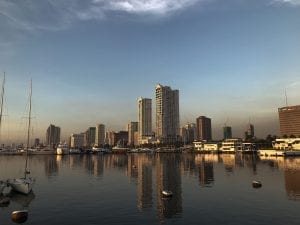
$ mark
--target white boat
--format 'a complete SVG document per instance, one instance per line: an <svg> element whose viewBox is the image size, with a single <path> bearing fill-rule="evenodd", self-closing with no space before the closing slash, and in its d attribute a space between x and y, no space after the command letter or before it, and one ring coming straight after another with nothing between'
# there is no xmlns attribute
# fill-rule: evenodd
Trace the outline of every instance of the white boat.
<svg viewBox="0 0 300 225"><path fill-rule="evenodd" d="M69 154L70 152L70 150L68 146L64 143L65 144L59 144L56 150L56 154L58 155L62 155Z"/></svg>
<svg viewBox="0 0 300 225"><path fill-rule="evenodd" d="M168 190L163 190L162 193L163 197L172 197L173 194L172 191Z"/></svg>
<svg viewBox="0 0 300 225"><path fill-rule="evenodd" d="M233 152L231 153L242 150L242 143L240 139L227 139L222 142L222 145L220 149L223 152Z"/></svg>
<svg viewBox="0 0 300 225"><path fill-rule="evenodd" d="M255 188L259 188L262 187L262 183L259 181L253 180L252 182L252 186Z"/></svg>
<svg viewBox="0 0 300 225"><path fill-rule="evenodd" d="M9 182L9 186L10 184L13 190L27 195L28 194L30 193L32 189L35 182L35 179L30 177L21 177L23 178L10 179Z"/></svg>
<svg viewBox="0 0 300 225"><path fill-rule="evenodd" d="M272 142L272 144L274 149L283 150L289 150L300 151L300 138L279 138Z"/></svg>
<svg viewBox="0 0 300 225"><path fill-rule="evenodd" d="M70 149L69 152L69 154L80 154L81 152L81 150L79 149Z"/></svg>
<svg viewBox="0 0 300 225"><path fill-rule="evenodd" d="M29 106L29 111L28 122L27 137L26 156L24 173L24 177L13 179L9 179L7 182L12 188L14 191L19 192L26 195L30 193L35 182L35 179L31 177L28 177L28 174L30 174L30 171L28 169L28 155L29 143L31 127L31 114L32 106L31 102L32 94L32 80L30 85Z"/></svg>

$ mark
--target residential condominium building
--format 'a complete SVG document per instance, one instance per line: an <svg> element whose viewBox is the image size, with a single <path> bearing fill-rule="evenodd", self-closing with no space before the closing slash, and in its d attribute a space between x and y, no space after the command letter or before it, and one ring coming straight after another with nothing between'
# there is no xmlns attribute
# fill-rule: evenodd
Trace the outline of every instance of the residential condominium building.
<svg viewBox="0 0 300 225"><path fill-rule="evenodd" d="M280 126L280 132L281 136L287 136L289 137L293 135L294 136L300 136L300 105L295 105L297 106L291 106L283 107L278 109L279 118Z"/></svg>
<svg viewBox="0 0 300 225"><path fill-rule="evenodd" d="M95 141L95 145L99 147L99 146L103 146L105 143L105 125L103 124L97 124L96 128Z"/></svg>
<svg viewBox="0 0 300 225"><path fill-rule="evenodd" d="M177 141L177 137L179 133L179 90L173 90L168 86L164 86L159 83L156 87L156 136L160 143L174 143Z"/></svg>
<svg viewBox="0 0 300 225"><path fill-rule="evenodd" d="M128 131L128 145L130 146L135 145L135 132L139 131L138 130L138 122L129 122L128 125L127 129Z"/></svg>
<svg viewBox="0 0 300 225"><path fill-rule="evenodd" d="M86 147L90 147L95 145L96 128L97 127L89 127L86 132L86 140L84 144Z"/></svg>
<svg viewBox="0 0 300 225"><path fill-rule="evenodd" d="M201 116L196 119L196 124L197 140L204 140L208 141L212 140L212 134L211 123L211 119L204 116Z"/></svg>
<svg viewBox="0 0 300 225"><path fill-rule="evenodd" d="M70 138L70 147L73 148L82 148L84 144L84 135L85 137L84 133L80 133L82 134L72 134Z"/></svg>
<svg viewBox="0 0 300 225"><path fill-rule="evenodd" d="M60 135L61 131L60 127L58 127L54 125L50 124L51 125L47 128L46 135L46 144L50 146L52 148L59 144L60 140Z"/></svg>
<svg viewBox="0 0 300 225"><path fill-rule="evenodd" d="M140 142L145 139L152 136L152 99L139 97L141 98L138 98L138 134Z"/></svg>

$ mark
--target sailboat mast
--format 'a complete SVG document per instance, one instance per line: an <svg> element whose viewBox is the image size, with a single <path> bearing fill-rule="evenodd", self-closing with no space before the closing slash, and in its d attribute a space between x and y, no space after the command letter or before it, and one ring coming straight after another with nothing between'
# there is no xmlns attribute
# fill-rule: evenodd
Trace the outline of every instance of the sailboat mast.
<svg viewBox="0 0 300 225"><path fill-rule="evenodd" d="M29 107L28 124L27 137L26 154L25 171L25 179L27 174L28 170L27 172L28 156L28 152L30 136L31 122L31 115L32 105L31 101L32 97L32 79L30 82L30 86L29 103Z"/></svg>
<svg viewBox="0 0 300 225"><path fill-rule="evenodd" d="M1 133L2 118L3 114L3 108L4 96L4 92L5 78L5 73L4 71L4 76L2 85L1 98L0 114L0 135Z"/></svg>

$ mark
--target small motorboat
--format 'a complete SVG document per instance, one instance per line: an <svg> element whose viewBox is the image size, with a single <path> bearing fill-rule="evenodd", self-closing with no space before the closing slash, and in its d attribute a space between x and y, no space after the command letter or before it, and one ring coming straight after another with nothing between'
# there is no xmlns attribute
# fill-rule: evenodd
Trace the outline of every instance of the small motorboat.
<svg viewBox="0 0 300 225"><path fill-rule="evenodd" d="M162 193L163 197L172 197L173 193L172 191L168 190L163 190Z"/></svg>
<svg viewBox="0 0 300 225"><path fill-rule="evenodd" d="M23 222L27 221L28 215L28 210L19 210L17 211L13 211L11 215L11 218L13 222L18 223L25 223Z"/></svg>
<svg viewBox="0 0 300 225"><path fill-rule="evenodd" d="M253 188L258 188L262 187L262 183L259 181L254 180L253 182L252 180L252 184Z"/></svg>

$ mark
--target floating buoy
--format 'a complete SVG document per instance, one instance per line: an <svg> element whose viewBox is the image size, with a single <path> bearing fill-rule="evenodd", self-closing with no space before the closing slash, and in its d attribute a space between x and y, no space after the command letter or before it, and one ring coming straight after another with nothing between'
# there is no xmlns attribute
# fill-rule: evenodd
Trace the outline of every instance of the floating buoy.
<svg viewBox="0 0 300 225"><path fill-rule="evenodd" d="M20 210L16 211L13 211L11 215L11 218L13 222L18 223L23 223L27 221L28 215L28 210Z"/></svg>
<svg viewBox="0 0 300 225"><path fill-rule="evenodd" d="M172 197L173 194L172 191L168 190L163 190L162 193L163 197Z"/></svg>
<svg viewBox="0 0 300 225"><path fill-rule="evenodd" d="M252 184L253 188L258 188L262 187L262 183L259 181L253 181Z"/></svg>

